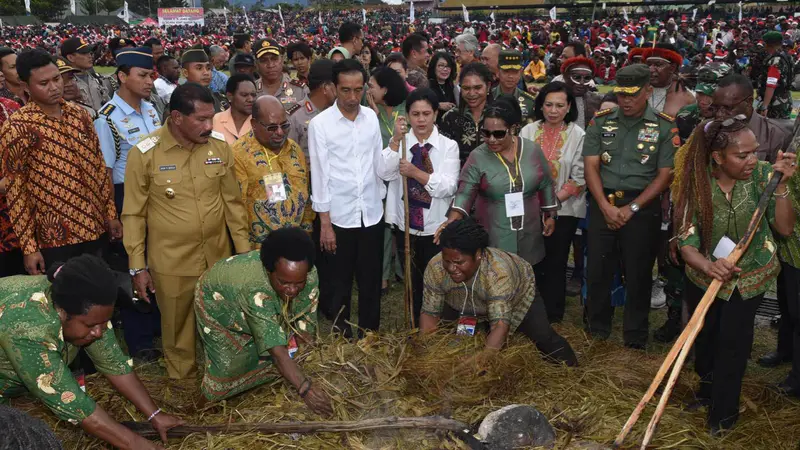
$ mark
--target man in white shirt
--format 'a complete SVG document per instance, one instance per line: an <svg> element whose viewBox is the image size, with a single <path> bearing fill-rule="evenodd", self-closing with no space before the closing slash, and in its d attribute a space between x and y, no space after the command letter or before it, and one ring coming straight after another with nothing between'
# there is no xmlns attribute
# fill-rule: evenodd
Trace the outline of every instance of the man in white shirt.
<svg viewBox="0 0 800 450"><path fill-rule="evenodd" d="M154 87L158 96L168 104L172 93L177 86L180 74L180 69L177 60L170 56L162 56L157 60L156 65L159 76L154 82Z"/></svg>
<svg viewBox="0 0 800 450"><path fill-rule="evenodd" d="M312 189L312 207L320 216L320 246L325 253L331 278L331 294L321 293L320 306L324 314L335 321L334 326L347 337L353 334L345 321L350 319L350 309L353 274L357 279L359 290L359 310L358 325L360 329L375 330L379 328L384 225L382 199L386 189L377 174L382 148L382 140L377 115L370 109L360 105L366 79L362 66L355 59L347 59L336 63L333 68L333 78L337 93L337 102L310 121L308 131L308 143L310 156Z"/></svg>

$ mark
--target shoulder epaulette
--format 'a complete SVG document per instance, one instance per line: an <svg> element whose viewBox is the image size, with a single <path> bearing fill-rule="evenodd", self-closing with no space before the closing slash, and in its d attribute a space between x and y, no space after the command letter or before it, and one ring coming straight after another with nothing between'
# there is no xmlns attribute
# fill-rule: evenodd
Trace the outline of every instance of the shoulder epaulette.
<svg viewBox="0 0 800 450"><path fill-rule="evenodd" d="M535 101L536 96L531 95L529 92L522 90L521 91L523 95L524 96L530 99Z"/></svg>
<svg viewBox="0 0 800 450"><path fill-rule="evenodd" d="M112 103L108 103L98 111L98 114L106 116L108 116L116 109L116 105Z"/></svg>
<svg viewBox="0 0 800 450"><path fill-rule="evenodd" d="M595 117L601 117L605 115L607 115L614 111L617 108L609 108L602 110L598 111L595 113Z"/></svg>
<svg viewBox="0 0 800 450"><path fill-rule="evenodd" d="M306 85L306 83L302 81L294 79L290 79L290 84L294 84L296 86L301 87L305 87Z"/></svg>
<svg viewBox="0 0 800 450"><path fill-rule="evenodd" d="M675 121L675 117L674 117L662 112L657 112L656 115L668 121L669 122L673 122Z"/></svg>
<svg viewBox="0 0 800 450"><path fill-rule="evenodd" d="M291 115L300 109L302 107L298 104L293 104L292 106L287 109L287 114L290 115Z"/></svg>

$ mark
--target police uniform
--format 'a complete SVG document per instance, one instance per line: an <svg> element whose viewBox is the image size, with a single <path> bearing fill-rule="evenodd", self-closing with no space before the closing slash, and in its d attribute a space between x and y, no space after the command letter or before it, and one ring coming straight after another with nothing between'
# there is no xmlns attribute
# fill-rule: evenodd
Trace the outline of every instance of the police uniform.
<svg viewBox="0 0 800 450"><path fill-rule="evenodd" d="M612 281L621 259L626 282L627 293L624 317L623 335L626 346L643 348L647 341L653 267L657 253L662 219L659 199L655 199L647 205L640 206L634 201L656 178L660 169L672 168L675 149L679 142L673 119L668 115L655 112L648 104L641 117L626 117L618 107L598 112L587 128L583 151L584 157L600 157L599 175L603 186L603 198L597 199L592 197L590 201L588 235L588 297L586 305L589 331L596 337L606 338L610 335L613 310L610 295ZM650 71L646 65L634 64L621 69L616 78L618 83L613 91L619 95L641 95L639 91L649 85ZM617 231L608 228L598 202L607 202L618 207L629 206L633 214L629 221Z"/></svg>
<svg viewBox="0 0 800 450"><path fill-rule="evenodd" d="M114 185L114 194L117 211L122 212L126 163L130 150L145 136L160 128L160 118L154 106L144 99L139 99L139 113L116 93L113 98L100 109L99 116L94 122L106 167L112 170L112 181ZM135 356L140 352L154 348L154 338L159 328L158 314L153 311L142 311L132 308L120 308L125 338L130 355ZM152 68L151 48L144 47L120 51L117 56L117 64L148 69ZM116 270L128 270L127 257L122 246L114 243L110 248L110 261Z"/></svg>
<svg viewBox="0 0 800 450"><path fill-rule="evenodd" d="M535 121L534 115L535 97L517 87L512 95L518 102L522 113L523 125L527 123L531 123ZM504 51L499 52L498 63L499 70L522 70L522 54L516 51ZM492 99L496 99L504 93L499 85L491 89L491 95Z"/></svg>
<svg viewBox="0 0 800 450"><path fill-rule="evenodd" d="M309 156L308 143L308 130L309 122L322 111L315 106L307 95L299 103L290 108L287 112L289 115L289 121L291 126L288 137L296 142L300 146L308 161Z"/></svg>
<svg viewBox="0 0 800 450"><path fill-rule="evenodd" d="M143 139L129 152L125 175L125 197L122 220L125 232L123 240L132 270L148 268L154 283L161 316L162 339L168 374L172 378L188 378L196 371L195 336L195 319L193 305L193 291L200 275L220 259L250 250L247 216L233 168L235 158L221 133L213 131L207 143L194 145L191 149L180 146L170 130L171 122L167 120L166 125Z"/></svg>
<svg viewBox="0 0 800 450"><path fill-rule="evenodd" d="M75 68L70 65L69 61L62 57L56 57L56 64L60 74L63 76L66 72L67 73L71 72L76 74L81 71ZM93 121L98 117L97 111L90 106L82 102L81 100L71 100L71 102L76 104L88 112L90 116Z"/></svg>
<svg viewBox="0 0 800 450"><path fill-rule="evenodd" d="M112 89L109 79L96 73L93 68L82 72L76 73L76 82L81 93L82 98L82 102L90 106L95 110L99 110L104 104L110 100ZM83 38L69 38L62 44L61 53L65 58L70 54L77 53L92 53L92 48Z"/></svg>
<svg viewBox="0 0 800 450"><path fill-rule="evenodd" d="M280 84L276 92L267 92L263 80L263 76L256 80L256 85L257 97L265 95L271 95L277 98L287 110L296 104L301 103L302 99L310 92L306 84L292 79L288 74L284 73ZM266 54L272 54L277 55L282 58L281 49L272 41L268 39L262 39L255 44L254 51L256 60L260 57Z"/></svg>

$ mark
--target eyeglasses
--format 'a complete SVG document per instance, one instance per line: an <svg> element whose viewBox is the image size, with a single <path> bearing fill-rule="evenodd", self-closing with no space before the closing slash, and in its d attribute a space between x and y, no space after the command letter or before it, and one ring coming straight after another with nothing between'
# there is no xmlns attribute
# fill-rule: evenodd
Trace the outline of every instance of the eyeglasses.
<svg viewBox="0 0 800 450"><path fill-rule="evenodd" d="M500 140L505 138L508 133L508 130L493 130L481 129L481 134L483 138L488 139L492 137L496 140Z"/></svg>
<svg viewBox="0 0 800 450"><path fill-rule="evenodd" d="M588 75L570 74L570 78L574 83L579 84L586 84L590 83L593 79L592 75Z"/></svg>
<svg viewBox="0 0 800 450"><path fill-rule="evenodd" d="M444 64L437 64L436 67L438 69L451 69L449 65L446 63Z"/></svg>
<svg viewBox="0 0 800 450"><path fill-rule="evenodd" d="M734 109L743 103L748 102L752 103L753 99L751 95L739 101L730 106L725 105L713 104L709 107L710 112L711 112L715 115L720 112L726 115L730 115Z"/></svg>
<svg viewBox="0 0 800 450"><path fill-rule="evenodd" d="M283 131L286 132L291 128L291 124L287 121L280 124L265 124L261 121L257 121L265 130L272 133L276 132L279 128Z"/></svg>

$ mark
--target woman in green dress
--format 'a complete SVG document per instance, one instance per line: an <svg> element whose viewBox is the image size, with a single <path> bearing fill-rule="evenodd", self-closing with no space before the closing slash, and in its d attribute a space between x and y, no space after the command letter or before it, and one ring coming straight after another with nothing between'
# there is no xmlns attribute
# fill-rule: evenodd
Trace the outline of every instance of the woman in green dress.
<svg viewBox="0 0 800 450"><path fill-rule="evenodd" d="M310 344L316 328L316 313L319 295L317 274L313 266L315 247L307 233L299 228L294 227L275 230L267 236L260 250L228 258L217 263L199 279L195 296L195 307L197 326L205 352L206 364L201 389L206 399L214 401L226 399L275 379L276 371L291 385L312 411L322 415L330 415L332 411L329 397L303 373L293 358L300 344Z"/></svg>
<svg viewBox="0 0 800 450"><path fill-rule="evenodd" d="M780 270L777 247L772 231L783 236L791 235L796 218L787 184L796 170L795 155L779 152L775 165L759 161L755 152L759 145L744 115L722 121L709 121L697 127L687 152L679 191L673 194L676 202L674 218L682 257L686 264L685 300L693 312L711 282L716 279L724 283L707 313L704 325L695 342L696 361L695 368L701 380L696 404L709 407L707 422L714 435L733 426L738 418L742 381L753 340L754 317L761 300ZM746 251L735 266L725 259L737 241L742 239L761 196L775 170L784 174Z"/></svg>
<svg viewBox="0 0 800 450"><path fill-rule="evenodd" d="M120 285L117 277L104 261L92 255L82 255L52 266L46 276L16 276L0 279L0 403L6 403L11 398L28 392L41 401L60 419L81 427L87 432L120 449L162 449L159 445L137 435L111 418L83 389L67 367L82 346L99 371L116 390L132 403L160 434L165 443L168 430L183 423L181 419L161 411L156 405L132 369L133 361L122 353L110 322L116 300L127 295Z"/></svg>
<svg viewBox="0 0 800 450"><path fill-rule="evenodd" d="M489 245L520 256L534 268L545 256L544 236L550 236L555 228L555 216L559 206L555 192L555 183L552 178L548 162L539 145L527 139L516 136L512 133L521 120L521 111L517 102L509 96L499 96L484 112L481 128L484 144L472 151L461 171L458 188L446 222L442 226L465 217L474 209L474 218L487 229L490 237Z"/></svg>
<svg viewBox="0 0 800 450"><path fill-rule="evenodd" d="M477 328L483 325L489 328L484 352L476 356L478 367L485 363L485 359L501 349L510 334L517 332L523 334L532 340L543 355L551 360L573 366L578 364L576 355L566 340L552 329L547 318L543 301L535 296L535 285L532 267L519 256L496 248L489 247L489 236L483 228L471 218L467 218L446 225L440 236L442 251L430 261L425 271L422 313L420 319L420 333L426 334L437 330L440 320L458 321L457 334L473 336Z"/></svg>

